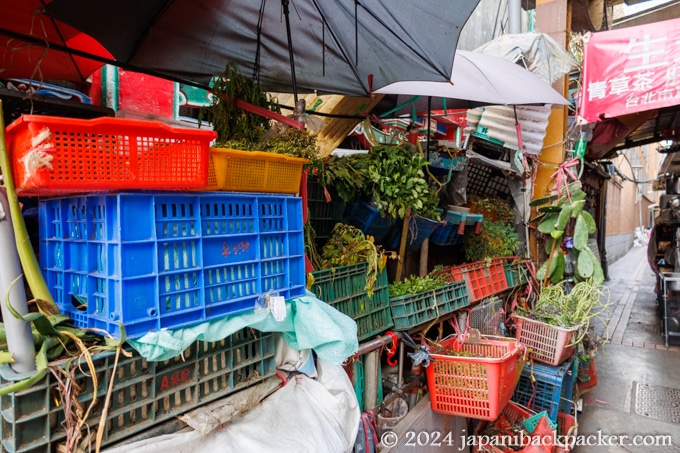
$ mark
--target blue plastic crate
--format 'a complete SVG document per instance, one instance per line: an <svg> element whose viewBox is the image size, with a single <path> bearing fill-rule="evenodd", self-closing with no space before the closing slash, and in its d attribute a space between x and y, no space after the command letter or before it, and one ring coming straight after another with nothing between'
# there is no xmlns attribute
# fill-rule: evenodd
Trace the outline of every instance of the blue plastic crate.
<svg viewBox="0 0 680 453"><path fill-rule="evenodd" d="M419 250L425 239L429 239L433 231L441 222L420 216L416 215L410 217L409 222L409 227L406 241L406 250ZM403 225L403 221L396 223L390 233L388 243L393 250L397 250L399 248Z"/></svg>
<svg viewBox="0 0 680 453"><path fill-rule="evenodd" d="M562 400L572 400L573 384L573 369L574 359L573 357L558 366L552 366L535 362L532 366L526 365L523 370L511 401L513 401L536 411L547 411L551 421L556 423L558 414L562 405ZM532 370L535 381L532 386L531 378Z"/></svg>
<svg viewBox="0 0 680 453"><path fill-rule="evenodd" d="M363 201L358 201L352 206L347 219L347 223L360 229L366 235L373 236L376 242L382 241L390 232L395 220L391 217L381 213L373 206Z"/></svg>
<svg viewBox="0 0 680 453"><path fill-rule="evenodd" d="M466 219L468 214L461 212L456 211L448 210L446 216L446 221L451 224L454 225L458 225L462 222L466 222Z"/></svg>
<svg viewBox="0 0 680 453"><path fill-rule="evenodd" d="M466 225L471 226L469 225L474 225L483 221L483 215L481 214L476 214L468 213L469 214L466 214L465 222L466 220Z"/></svg>
<svg viewBox="0 0 680 453"><path fill-rule="evenodd" d="M145 193L90 195L40 200L40 261L49 287L60 309L74 319L77 327L100 327L118 338L120 334L118 323L124 323L128 338L139 337L152 330L177 328L225 315L252 310L262 295L275 292L288 299L305 294L304 247L301 198L283 195L228 193Z"/></svg>
<svg viewBox="0 0 680 453"><path fill-rule="evenodd" d="M435 227L431 234L429 239L431 243L442 246L461 244L464 238L464 235L458 234L458 225L449 223L441 223Z"/></svg>

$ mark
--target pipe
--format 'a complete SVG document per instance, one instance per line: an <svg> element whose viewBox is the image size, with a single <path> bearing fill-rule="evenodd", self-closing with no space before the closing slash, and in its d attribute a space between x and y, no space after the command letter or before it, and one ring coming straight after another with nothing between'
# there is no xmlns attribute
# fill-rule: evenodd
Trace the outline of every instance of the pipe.
<svg viewBox="0 0 680 453"><path fill-rule="evenodd" d="M357 351L357 355L361 356L380 348L388 345L392 343L392 337L389 335L385 335L380 337L379 337L361 344ZM395 332L397 339L401 339L403 335L399 332Z"/></svg>
<svg viewBox="0 0 680 453"><path fill-rule="evenodd" d="M402 341L399 345L399 354L398 375L398 382L397 384L400 389L403 383L403 367L405 352L405 346L403 342Z"/></svg>
<svg viewBox="0 0 680 453"><path fill-rule="evenodd" d="M521 33L521 0L508 0L508 34L517 34Z"/></svg>
<svg viewBox="0 0 680 453"><path fill-rule="evenodd" d="M597 232L600 261L605 281L609 281L608 260L606 248L606 235L607 213L607 204L609 181L608 179L601 179L600 188L600 197L598 209L599 213L599 227Z"/></svg>
<svg viewBox="0 0 680 453"><path fill-rule="evenodd" d="M364 356L364 398L363 402L365 411L374 409L377 405L378 385L382 385L377 380L380 355L378 351L372 351Z"/></svg>
<svg viewBox="0 0 680 453"><path fill-rule="evenodd" d="M21 267L16 246L8 199L4 187L0 191L0 248L3 252L4 265L0 269L0 295L1 299L0 306L7 337L7 344L9 352L13 354L14 361L11 365L14 372L22 374L36 371L35 356L35 349L30 324L13 316L6 304L7 300L18 314L25 315L29 312L26 297ZM21 277L13 285L11 284L19 277Z"/></svg>

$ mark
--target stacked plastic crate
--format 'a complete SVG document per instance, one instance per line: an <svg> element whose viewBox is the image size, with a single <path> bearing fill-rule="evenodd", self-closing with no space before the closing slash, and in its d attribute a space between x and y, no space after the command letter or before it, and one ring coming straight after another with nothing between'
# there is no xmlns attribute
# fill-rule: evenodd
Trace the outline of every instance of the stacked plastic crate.
<svg viewBox="0 0 680 453"><path fill-rule="evenodd" d="M13 161L19 195L66 196L40 199L40 263L61 312L70 315L78 327L103 329L118 338L123 324L128 338L140 337L150 330L174 329L227 315L255 309L260 298L278 294L286 299L305 294L302 199L288 194L254 193L244 191L298 191L303 158L291 163L291 157L208 148L216 134L211 131L174 128L155 122L106 118L79 120L40 116L24 116L7 128L7 138ZM211 174L211 188L237 190L242 192L204 192ZM290 166L297 167L297 179L291 188ZM288 185L270 183L283 174Z"/></svg>
<svg viewBox="0 0 680 453"><path fill-rule="evenodd" d="M19 196L39 196L40 264L49 288L61 312L71 317L76 327L102 329L115 337L138 338L152 330L175 329L229 315L253 310L269 296L292 298L305 294L302 200L297 196L304 159L209 148L216 135L214 131L174 128L158 122L107 118L88 120L26 115L11 124L5 134ZM274 335L246 329L213 343L195 342L179 360L148 363L136 353L120 363L114 399L122 404L110 412L103 445L126 436L202 404L254 384L275 374ZM52 451L62 437L63 406L53 400L56 383L50 374L25 391L0 396L3 420L0 429L3 451ZM112 365L112 354L101 353L92 356L103 383ZM106 392L103 386L81 388L80 400L86 402ZM8 383L24 379L7 366L0 368L0 382ZM95 430L99 420L91 419L87 424ZM174 402L170 408L160 400ZM69 366L60 361L52 365Z"/></svg>
<svg viewBox="0 0 680 453"><path fill-rule="evenodd" d="M527 347L531 361L523 370L514 394L512 400L536 411L544 411L557 428L558 432L566 432L574 422L574 401L577 397L576 384L579 365L578 358L574 354L576 350L574 343L578 335L579 327L568 329L512 314L516 339Z"/></svg>

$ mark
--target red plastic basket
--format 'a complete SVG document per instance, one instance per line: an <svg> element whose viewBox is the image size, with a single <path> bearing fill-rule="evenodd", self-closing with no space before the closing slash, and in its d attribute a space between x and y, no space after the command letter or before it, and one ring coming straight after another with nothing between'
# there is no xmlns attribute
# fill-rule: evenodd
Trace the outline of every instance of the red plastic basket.
<svg viewBox="0 0 680 453"><path fill-rule="evenodd" d="M576 349L575 345L570 345L574 340L579 330L579 326L568 329L552 325L539 321L512 314L511 316L514 322L515 328L515 338L521 343L531 350L531 356L536 360L547 364L553 366L559 365L572 356Z"/></svg>
<svg viewBox="0 0 680 453"><path fill-rule="evenodd" d="M465 280L468 286L470 292L471 302L476 302L492 295L505 291L508 287L502 258L494 259L489 262L483 261L479 261L450 267L438 272L446 275L448 281L458 281Z"/></svg>
<svg viewBox="0 0 680 453"><path fill-rule="evenodd" d="M555 453L569 453L575 441L575 437L577 434L578 425L575 416L561 412L558 412L557 423L558 424L557 437L555 445Z"/></svg>
<svg viewBox="0 0 680 453"><path fill-rule="evenodd" d="M207 183L209 150L210 143L216 136L215 131L176 128L157 122L105 117L89 120L33 115L24 115L7 127L6 136L8 150L13 162L13 170L17 192L23 195L54 195L93 191L141 189L179 190L204 187Z"/></svg>
<svg viewBox="0 0 680 453"><path fill-rule="evenodd" d="M441 351L452 350L456 352L464 352L466 356L450 355L435 352L431 354L432 361L426 370L432 410L439 413L462 416L485 420L494 420L509 401L514 391L517 381L517 366L522 360L524 347L512 339L490 339L486 336L481 343L462 343L455 337L449 337L441 342L442 347Z"/></svg>
<svg viewBox="0 0 680 453"><path fill-rule="evenodd" d="M535 429L534 434L530 436L525 433L523 437L514 430L509 430L509 425L514 425L521 424L526 419L534 415L531 411L522 406L510 401L503 409L500 416L494 423L497 432L495 442L498 436L514 436L518 442L524 442L526 446L519 450L515 450L508 447L504 448L494 445L497 443L491 441L493 436L489 437L484 432L489 423L485 421L477 425L474 432L475 440L472 451L474 453L482 452L489 453L544 453L553 452L554 431L551 427L548 419L540 420ZM537 437L544 438L539 441Z"/></svg>

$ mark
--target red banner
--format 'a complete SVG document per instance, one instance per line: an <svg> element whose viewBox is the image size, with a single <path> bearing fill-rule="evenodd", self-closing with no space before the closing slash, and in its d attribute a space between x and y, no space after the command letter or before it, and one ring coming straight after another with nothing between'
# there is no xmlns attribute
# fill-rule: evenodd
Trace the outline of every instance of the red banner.
<svg viewBox="0 0 680 453"><path fill-rule="evenodd" d="M593 33L584 48L583 85L579 115L587 122L595 122L603 118L608 118L680 104L680 19L670 20L617 30Z"/></svg>

